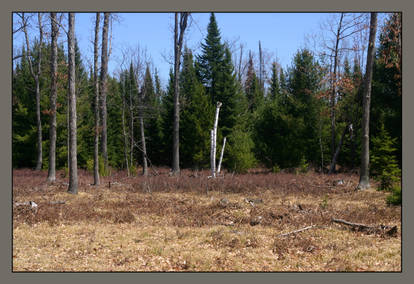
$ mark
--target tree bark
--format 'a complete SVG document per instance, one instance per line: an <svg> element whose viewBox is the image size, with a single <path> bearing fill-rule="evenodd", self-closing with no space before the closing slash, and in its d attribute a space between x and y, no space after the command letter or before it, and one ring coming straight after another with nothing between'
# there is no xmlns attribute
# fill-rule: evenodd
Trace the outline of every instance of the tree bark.
<svg viewBox="0 0 414 284"><path fill-rule="evenodd" d="M215 178L216 176L216 149L217 131L219 114L220 106L221 108L222 104L221 102L217 102L216 108L215 119L213 128L212 133L212 142L211 155L211 165L212 177Z"/></svg>
<svg viewBox="0 0 414 284"><path fill-rule="evenodd" d="M218 175L219 174L221 170L221 166L224 153L224 151L226 143L226 137L224 137L223 144L220 157L218 166L217 171Z"/></svg>
<svg viewBox="0 0 414 284"><path fill-rule="evenodd" d="M144 126L144 122L142 114L141 113L140 120L140 125L141 139L142 149L143 167L143 175L146 176L148 175L148 168L147 157L146 146Z"/></svg>
<svg viewBox="0 0 414 284"><path fill-rule="evenodd" d="M338 60L338 56L340 37L342 27L342 23L344 15L344 13L341 13L341 14L337 30L335 42L334 57L334 62L332 78L332 86L330 102L331 114L331 150L332 156L331 163L333 163L335 154L336 135L335 114L336 96L337 72ZM335 167L335 164L332 166Z"/></svg>
<svg viewBox="0 0 414 284"><path fill-rule="evenodd" d="M180 13L180 23L178 23L178 13L175 13L174 43L174 111L173 134L173 152L172 171L174 175L178 175L180 173L179 158L179 123L180 115L179 92L179 73L181 53L184 33L187 25L187 21L189 13Z"/></svg>
<svg viewBox="0 0 414 284"><path fill-rule="evenodd" d="M347 130L349 126L347 125L344 130L343 132L340 140L333 157L332 160L328 174L331 174L335 172L335 168L337 159L339 155L340 150L342 146L345 135Z"/></svg>
<svg viewBox="0 0 414 284"><path fill-rule="evenodd" d="M56 179L56 129L57 125L56 118L56 109L57 87L57 46L58 28L56 16L56 13L50 13L51 21L51 82L50 105L50 121L49 138L50 142L49 155L49 164L47 182L54 182Z"/></svg>
<svg viewBox="0 0 414 284"><path fill-rule="evenodd" d="M130 165L133 166L133 154L135 142L134 139L134 116L133 103L131 85L131 81L129 84L130 87L129 92L129 103L130 119L129 123L130 131ZM131 78L134 78L133 80L135 80L135 77L132 72L130 75L130 76L134 76ZM130 78L127 79L130 80Z"/></svg>
<svg viewBox="0 0 414 284"><path fill-rule="evenodd" d="M99 33L100 13L96 13L95 29L94 48L94 87L95 97L94 116L95 120L94 135L94 185L100 185L99 166L99 123L100 125L99 116L99 91L98 68L98 59L99 53L98 49Z"/></svg>
<svg viewBox="0 0 414 284"><path fill-rule="evenodd" d="M108 170L108 163L107 140L107 106L106 102L107 96L107 81L108 59L108 31L109 19L110 13L106 12L104 14L104 21L102 35L102 40L101 63L100 86L99 88L101 101L102 130L101 136L102 140L102 154L104 161L104 170L106 174Z"/></svg>
<svg viewBox="0 0 414 284"><path fill-rule="evenodd" d="M77 117L76 113L75 74L75 31L74 33L75 25L75 13L69 13L68 47L68 79L69 113L69 153L70 157L69 172L69 185L68 192L73 194L77 194L78 190L77 158Z"/></svg>
<svg viewBox="0 0 414 284"><path fill-rule="evenodd" d="M127 149L128 147L126 130L125 121L125 117L126 101L125 97L126 93L125 87L126 79L126 75L121 75L121 83L122 83L124 87L123 86L122 100L123 98L122 105L122 123L124 148L124 157L127 170L127 174L129 178L130 175L130 172L129 165Z"/></svg>
<svg viewBox="0 0 414 284"><path fill-rule="evenodd" d="M369 176L369 131L370 109L371 85L372 77L373 63L375 52L375 44L377 24L377 13L373 12L371 15L370 25L369 44L368 48L367 57L366 71L364 85L363 112L362 131L363 129L362 138L361 167L360 172L360 177L359 184L357 188L361 190L366 189L370 187Z"/></svg>
<svg viewBox="0 0 414 284"><path fill-rule="evenodd" d="M43 157L42 148L42 129L40 105L40 84L41 68L42 54L43 32L41 19L42 19L41 13L38 13L39 37L38 59L37 63L37 67L36 74L33 68L33 64L31 58L31 53L29 39L27 29L27 24L23 13L22 12L23 30L25 35L25 39L27 48L27 55L29 66L30 72L35 82L35 98L36 116L37 138L37 155L36 170L41 170L42 166L42 155Z"/></svg>

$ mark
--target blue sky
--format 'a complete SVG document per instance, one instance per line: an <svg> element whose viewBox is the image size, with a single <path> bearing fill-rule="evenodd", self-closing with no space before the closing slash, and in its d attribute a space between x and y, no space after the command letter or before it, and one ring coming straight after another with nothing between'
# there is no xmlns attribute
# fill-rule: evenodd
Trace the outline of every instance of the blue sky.
<svg viewBox="0 0 414 284"><path fill-rule="evenodd" d="M319 29L319 23L330 15L322 13L216 13L216 18L223 40L245 44L245 51L250 50L257 53L259 40L261 41L262 49L277 58L283 67L289 65L295 53L299 48L304 46L304 36ZM146 49L159 73L164 87L168 79L168 73L171 66L165 59L173 55L173 35L174 15L170 13L119 13L120 21L113 24L113 52L109 67L109 72L113 72L119 65L121 50L127 46L134 47L138 45ZM185 43L197 55L200 51L200 44L204 39L207 33L207 27L210 17L210 13L193 13L190 26L185 35ZM76 14L76 32L80 46L85 58L92 58L92 46L94 14Z"/></svg>
<svg viewBox="0 0 414 284"><path fill-rule="evenodd" d="M236 42L237 46L242 42L245 46L245 51L251 50L257 54L259 39L263 49L273 59L277 58L282 67L290 66L293 57L297 50L305 46L305 35L319 32L321 23L332 15L327 13L215 13L217 22L221 33L222 39L231 42ZM112 55L109 64L109 71L112 75L120 65L121 51L127 47L133 48L139 45L141 49L146 49L147 53L151 58L160 75L162 85L165 86L168 80L168 74L171 64L165 59L173 55L173 35L174 13L118 13L119 21L113 23ZM77 13L75 30L86 67L92 58L93 51L94 23L95 13ZM206 36L210 13L191 13L191 23L185 35L185 44L196 54L200 53L200 44ZM17 43L22 36L16 35L14 39L16 48L22 45Z"/></svg>

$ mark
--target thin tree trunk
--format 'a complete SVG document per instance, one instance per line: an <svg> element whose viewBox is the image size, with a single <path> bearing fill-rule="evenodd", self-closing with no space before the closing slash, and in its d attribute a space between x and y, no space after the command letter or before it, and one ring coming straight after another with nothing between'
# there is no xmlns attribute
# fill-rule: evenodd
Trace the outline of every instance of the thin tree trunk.
<svg viewBox="0 0 414 284"><path fill-rule="evenodd" d="M129 101L130 119L130 124L129 122L130 130L130 165L133 166L133 152L135 143L134 138L134 121L133 102L132 97L131 84L129 83L130 88L129 91ZM132 74L130 74L130 76L135 76Z"/></svg>
<svg viewBox="0 0 414 284"><path fill-rule="evenodd" d="M56 178L56 129L57 125L56 118L56 109L57 87L57 48L58 26L56 20L56 13L50 13L51 19L51 83L50 106L50 121L49 138L50 142L49 155L49 164L47 182L54 182Z"/></svg>
<svg viewBox="0 0 414 284"><path fill-rule="evenodd" d="M221 102L217 102L216 108L215 119L213 128L212 133L212 140L211 159L211 166L212 176L213 178L216 177L216 149L217 131L219 114L220 106L221 108L222 104Z"/></svg>
<svg viewBox="0 0 414 284"><path fill-rule="evenodd" d="M41 170L42 166L42 159L43 155L42 146L42 125L41 121L40 100L40 83L41 69L42 53L43 33L42 24L41 22L42 18L41 13L38 13L39 35L39 41L38 60L37 64L36 87L36 107L37 129L37 134L38 154L37 161L36 170Z"/></svg>
<svg viewBox="0 0 414 284"><path fill-rule="evenodd" d="M122 122L124 146L124 157L126 165L128 177L130 176L130 172L128 158L127 147L128 149L127 141L127 137L125 123L125 110L126 106L125 93L126 93L125 86L125 81L126 79L124 75L122 78L121 76L121 83L124 85L122 97L123 98L122 111Z"/></svg>
<svg viewBox="0 0 414 284"><path fill-rule="evenodd" d="M339 155L340 150L342 146L345 135L348 128L348 125L345 127L338 145L337 146L336 150L332 159L332 160L328 174L331 174L335 172L335 168L337 159Z"/></svg>
<svg viewBox="0 0 414 284"><path fill-rule="evenodd" d="M96 13L95 29L94 50L94 85L95 99L94 114L95 118L94 137L94 185L100 185L99 166L99 123L100 125L99 116L99 91L98 68L98 59L99 53L98 49L99 33L100 13Z"/></svg>
<svg viewBox="0 0 414 284"><path fill-rule="evenodd" d="M338 57L339 46L341 29L342 29L342 23L344 15L344 13L341 13L336 35L336 38L334 54L334 60L332 84L332 88L330 101L331 115L331 154L332 156L331 163L333 163L335 154L336 134L335 116L336 94L337 75Z"/></svg>
<svg viewBox="0 0 414 284"><path fill-rule="evenodd" d="M362 190L370 187L369 178L369 132L370 110L371 87L372 75L373 63L375 52L375 45L377 22L377 13L373 12L371 15L370 26L369 43L367 55L367 59L364 89L363 110L363 117L362 126L363 130L362 137L362 144L361 161L360 178L358 188Z"/></svg>
<svg viewBox="0 0 414 284"><path fill-rule="evenodd" d="M141 113L140 120L140 124L141 140L142 148L143 166L143 175L146 176L148 175L148 170L147 157L146 146L144 126L144 122L142 114Z"/></svg>
<svg viewBox="0 0 414 284"><path fill-rule="evenodd" d="M260 87L264 92L264 75L263 77L264 69L263 55L262 52L261 43L259 40L259 77Z"/></svg>
<svg viewBox="0 0 414 284"><path fill-rule="evenodd" d="M25 39L27 48L27 55L29 66L30 72L35 82L35 97L36 115L37 137L37 155L36 170L41 170L42 166L42 129L40 105L40 86L41 66L42 54L43 32L41 18L42 18L41 13L38 13L39 37L38 59L37 64L37 68L36 73L34 72L33 65L31 58L31 53L29 39L26 24L27 24L23 13L22 12L23 30L25 35Z"/></svg>
<svg viewBox="0 0 414 284"><path fill-rule="evenodd" d="M224 137L223 144L220 157L218 166L217 171L218 175L219 174L221 170L221 166L224 153L224 151L226 143L226 137Z"/></svg>
<svg viewBox="0 0 414 284"><path fill-rule="evenodd" d="M106 174L108 170L108 163L107 140L107 106L106 102L107 94L107 81L108 59L108 31L109 19L110 13L106 12L104 14L104 21L102 35L102 40L101 63L100 86L101 107L102 125L102 154L104 161L104 170Z"/></svg>
<svg viewBox="0 0 414 284"><path fill-rule="evenodd" d="M77 194L78 190L77 160L77 123L76 110L75 77L75 34L74 30L75 28L75 13L69 13L69 20L68 43L68 79L69 85L68 89L69 103L69 137L70 141L69 146L70 161L69 168L69 185L68 192L73 194Z"/></svg>
<svg viewBox="0 0 414 284"><path fill-rule="evenodd" d="M178 175L180 173L179 158L179 125L180 115L179 92L179 73L181 53L184 33L187 25L187 21L189 13L180 13L180 23L178 23L178 13L175 13L175 18L174 41L174 111L173 134L173 152L172 171L174 175Z"/></svg>
<svg viewBox="0 0 414 284"><path fill-rule="evenodd" d="M211 146L210 151L210 155L211 173L211 177L215 178L215 167L214 150L214 129L211 129L210 132L210 146Z"/></svg>
<svg viewBox="0 0 414 284"><path fill-rule="evenodd" d="M41 121L40 102L40 86L39 77L36 81L36 112L37 132L37 155L36 170L41 170L42 166L42 138L42 125Z"/></svg>
<svg viewBox="0 0 414 284"><path fill-rule="evenodd" d="M324 156L323 152L322 135L322 122L320 117L319 124L319 140L321 155L321 173L324 173Z"/></svg>

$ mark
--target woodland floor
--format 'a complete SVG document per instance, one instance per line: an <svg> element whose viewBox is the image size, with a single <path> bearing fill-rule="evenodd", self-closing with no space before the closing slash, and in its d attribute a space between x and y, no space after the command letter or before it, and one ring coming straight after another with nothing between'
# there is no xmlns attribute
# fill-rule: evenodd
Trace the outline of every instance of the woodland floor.
<svg viewBox="0 0 414 284"><path fill-rule="evenodd" d="M35 201L38 205L37 211L26 206L13 206L13 271L290 271L401 271L401 206L387 206L385 200L388 193L371 189L364 191L354 191L359 176L350 174L324 175L316 173L298 174L282 173L274 174L259 170L242 175L227 174L214 180L207 178L208 172L183 171L180 178L168 176L168 169L159 169L161 175L146 177L138 176L129 178L122 172L103 178L100 187L91 186L94 176L84 171L79 171L79 194L73 195L66 193L68 179L61 170L57 174L57 181L53 184L46 184L47 171L38 172L26 169L13 170L13 202ZM344 225L333 223L332 218L370 225L380 225L397 226L398 230L394 235L353 231ZM311 225L317 225L311 229L284 237L278 235L306 227ZM50 201L64 201L64 204L51 204ZM344 184L335 185L335 180L343 180Z"/></svg>

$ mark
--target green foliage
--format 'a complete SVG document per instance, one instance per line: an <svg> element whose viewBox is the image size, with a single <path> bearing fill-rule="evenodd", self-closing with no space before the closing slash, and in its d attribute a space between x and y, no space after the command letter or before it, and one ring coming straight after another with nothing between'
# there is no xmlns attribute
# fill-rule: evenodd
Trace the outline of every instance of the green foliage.
<svg viewBox="0 0 414 284"><path fill-rule="evenodd" d="M99 175L102 176L108 176L109 171L105 172L104 167L104 162L102 157L99 157L98 166ZM88 172L93 173L94 169L94 160L92 159L88 159L86 162L86 168Z"/></svg>
<svg viewBox="0 0 414 284"><path fill-rule="evenodd" d="M328 207L328 203L329 197L327 194L325 194L322 200L319 205L321 208L322 209L326 209Z"/></svg>
<svg viewBox="0 0 414 284"><path fill-rule="evenodd" d="M272 172L274 173L278 173L282 170L280 168L277 164L272 167Z"/></svg>
<svg viewBox="0 0 414 284"><path fill-rule="evenodd" d="M307 163L305 158L303 156L302 159L300 161L298 169L300 173L307 173L309 169L309 163Z"/></svg>
<svg viewBox="0 0 414 284"><path fill-rule="evenodd" d="M393 192L388 196L386 200L388 205L401 205L402 203L402 194L401 185L397 185L393 187L391 191Z"/></svg>
<svg viewBox="0 0 414 284"><path fill-rule="evenodd" d="M371 173L374 177L380 181L380 190L391 190L395 183L399 182L401 178L401 171L398 166L397 160L394 154L396 150L394 146L396 142L396 138L391 138L390 136L384 127L382 124L378 136L372 138L372 148L370 160L371 160Z"/></svg>
<svg viewBox="0 0 414 284"><path fill-rule="evenodd" d="M253 148L254 144L252 140L249 132L244 131L240 129L235 129L228 138L228 144L226 152L226 166L229 171L233 171L237 173L245 173L250 168L254 167L257 163L253 153Z"/></svg>
<svg viewBox="0 0 414 284"><path fill-rule="evenodd" d="M197 79L193 62L191 50L186 49L184 52L184 58L183 65L180 77L180 95L182 99L180 123L180 160L184 167L193 167L197 168L208 167L210 163L210 134L208 130L212 128L213 123L214 109L209 98L205 93L203 85Z"/></svg>

